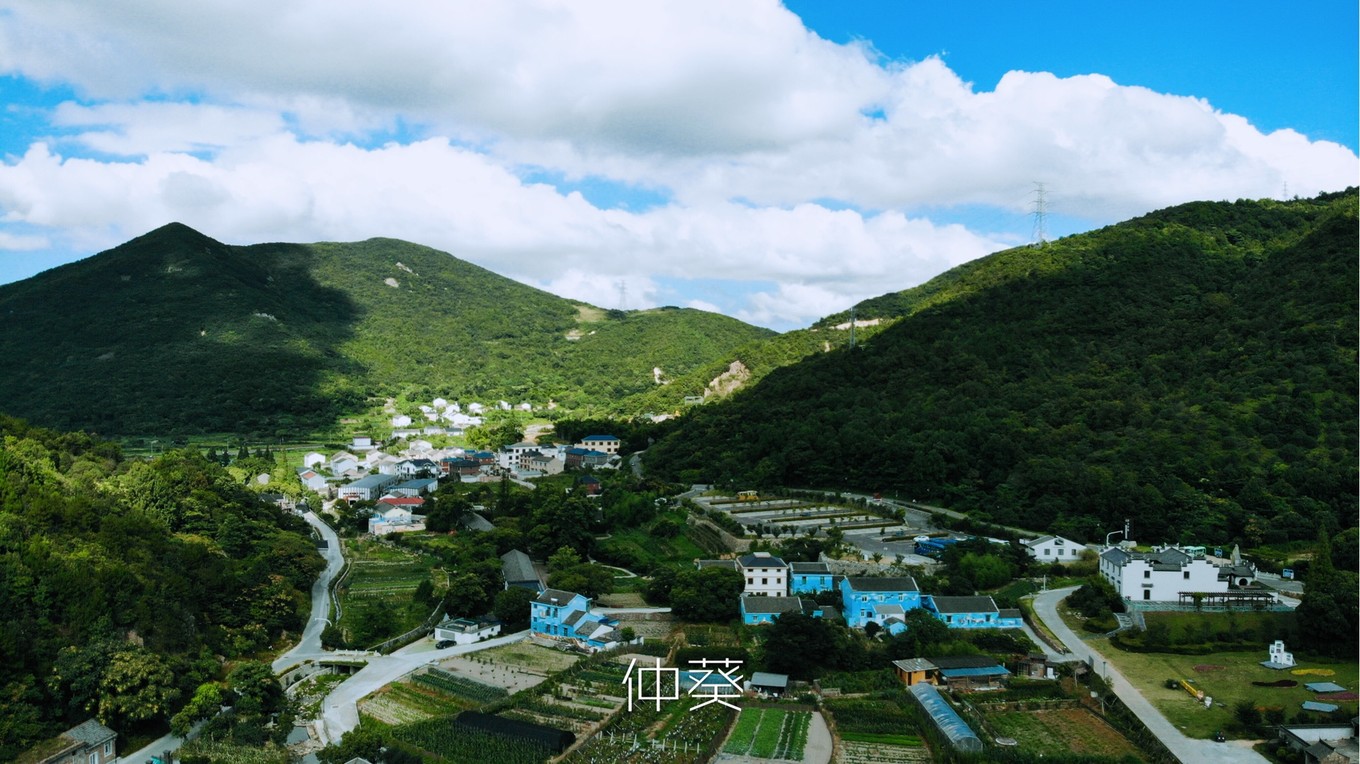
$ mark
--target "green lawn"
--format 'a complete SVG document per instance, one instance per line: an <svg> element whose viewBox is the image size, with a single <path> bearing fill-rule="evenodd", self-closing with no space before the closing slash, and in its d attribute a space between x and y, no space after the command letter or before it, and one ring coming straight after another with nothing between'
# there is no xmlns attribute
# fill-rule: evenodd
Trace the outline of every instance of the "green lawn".
<svg viewBox="0 0 1360 764"><path fill-rule="evenodd" d="M1275 671L1258 665L1267 655L1264 642L1259 651L1225 652L1188 656L1159 653L1134 653L1121 651L1104 638L1090 640L1093 647L1108 658L1142 693L1155 706L1190 737L1208 738L1218 729L1230 731L1234 704L1248 698L1261 708L1282 707L1290 720L1301 710L1301 702L1315 698L1303 685L1309 682L1329 680L1354 691L1360 683L1360 665L1357 661L1333 662L1300 661L1299 669L1320 668L1335 671L1334 676L1296 675L1289 670ZM1207 709L1183 690L1165 688L1165 679L1194 679L1194 685L1214 699L1214 707ZM1300 684L1292 688L1253 687L1252 681L1271 682L1282 679L1296 680ZM1348 718L1356 713L1356 701L1344 701L1339 704L1347 710ZM1196 666L1223 666L1221 670L1196 670Z"/></svg>

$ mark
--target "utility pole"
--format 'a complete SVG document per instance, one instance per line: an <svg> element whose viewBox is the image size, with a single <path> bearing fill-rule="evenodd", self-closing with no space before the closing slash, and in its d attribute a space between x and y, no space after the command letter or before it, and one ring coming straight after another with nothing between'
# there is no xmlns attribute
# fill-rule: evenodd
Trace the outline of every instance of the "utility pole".
<svg viewBox="0 0 1360 764"><path fill-rule="evenodd" d="M850 336L849 347L853 350L856 346L856 309L853 305L851 309L850 326Z"/></svg>
<svg viewBox="0 0 1360 764"><path fill-rule="evenodd" d="M1041 182L1035 182L1035 198L1033 206L1033 216L1032 247L1043 247L1047 242L1048 237L1047 226L1047 216L1048 212L1045 185Z"/></svg>

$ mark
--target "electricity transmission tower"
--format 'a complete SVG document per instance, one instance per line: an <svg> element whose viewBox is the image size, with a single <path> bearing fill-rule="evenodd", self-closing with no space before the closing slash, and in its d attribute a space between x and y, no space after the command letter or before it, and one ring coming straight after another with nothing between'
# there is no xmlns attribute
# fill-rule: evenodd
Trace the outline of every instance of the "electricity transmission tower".
<svg viewBox="0 0 1360 764"><path fill-rule="evenodd" d="M1035 182L1035 197L1033 205L1033 219L1032 246L1041 247L1045 245L1048 239L1047 224L1048 207L1044 182Z"/></svg>
<svg viewBox="0 0 1360 764"><path fill-rule="evenodd" d="M624 280L620 280L615 283L619 293L618 310L624 310L626 303L626 283Z"/></svg>

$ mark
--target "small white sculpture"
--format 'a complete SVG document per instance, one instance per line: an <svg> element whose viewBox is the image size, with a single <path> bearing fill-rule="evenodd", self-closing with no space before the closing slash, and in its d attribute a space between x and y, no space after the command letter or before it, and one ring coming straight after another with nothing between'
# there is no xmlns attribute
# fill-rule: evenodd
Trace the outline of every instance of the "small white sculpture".
<svg viewBox="0 0 1360 764"><path fill-rule="evenodd" d="M1286 651L1285 643L1281 640L1275 640L1269 649L1269 660L1274 663L1286 667L1291 667L1295 665L1293 654Z"/></svg>

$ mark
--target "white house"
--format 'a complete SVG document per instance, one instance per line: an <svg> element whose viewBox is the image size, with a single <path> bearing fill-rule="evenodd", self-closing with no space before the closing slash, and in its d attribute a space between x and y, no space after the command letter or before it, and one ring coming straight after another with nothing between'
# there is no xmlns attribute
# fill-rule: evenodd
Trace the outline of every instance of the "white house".
<svg viewBox="0 0 1360 764"><path fill-rule="evenodd" d="M1218 567L1206 560L1193 558L1179 549L1169 548L1150 553L1133 552L1112 546L1100 554L1099 571L1123 598L1134 601L1179 602L1181 593L1225 593L1228 589L1228 581L1220 579Z"/></svg>
<svg viewBox="0 0 1360 764"><path fill-rule="evenodd" d="M1047 535L1036 539L1027 539L1020 541L1030 557L1045 563L1058 562L1062 563L1075 562L1086 549L1085 545L1059 536Z"/></svg>
<svg viewBox="0 0 1360 764"><path fill-rule="evenodd" d="M377 448L370 436L364 436L361 435L352 437L351 450L356 451L369 451Z"/></svg>
<svg viewBox="0 0 1360 764"><path fill-rule="evenodd" d="M368 522L368 532L376 536L383 536L393 533L419 531L424 530L425 516L413 514L409 508L400 506L380 511L376 509Z"/></svg>
<svg viewBox="0 0 1360 764"><path fill-rule="evenodd" d="M313 468L326 463L328 461L326 455L319 452L308 452L303 458L303 466L309 468Z"/></svg>
<svg viewBox="0 0 1360 764"><path fill-rule="evenodd" d="M300 468L297 473L300 481L304 486L310 490L320 493L326 491L327 483L326 478L314 470L309 468Z"/></svg>
<svg viewBox="0 0 1360 764"><path fill-rule="evenodd" d="M447 618L435 627L434 634L434 639L436 643L448 640L460 645L473 643L500 634L502 625L500 621L484 616L476 619L464 618Z"/></svg>
<svg viewBox="0 0 1360 764"><path fill-rule="evenodd" d="M618 454L621 445L621 441L618 437L607 434L598 434L585 436L576 446L581 448L598 451L610 455Z"/></svg>
<svg viewBox="0 0 1360 764"><path fill-rule="evenodd" d="M406 415L398 415L391 418L390 423L393 428L406 428L410 426L412 422L411 417Z"/></svg>
<svg viewBox="0 0 1360 764"><path fill-rule="evenodd" d="M788 566L781 558L775 557L767 552L758 552L741 556L737 561L745 581L743 596L788 596Z"/></svg>
<svg viewBox="0 0 1360 764"><path fill-rule="evenodd" d="M329 469L333 475L340 475L358 468L359 460L351 453L345 451L341 451L331 455L329 462Z"/></svg>

